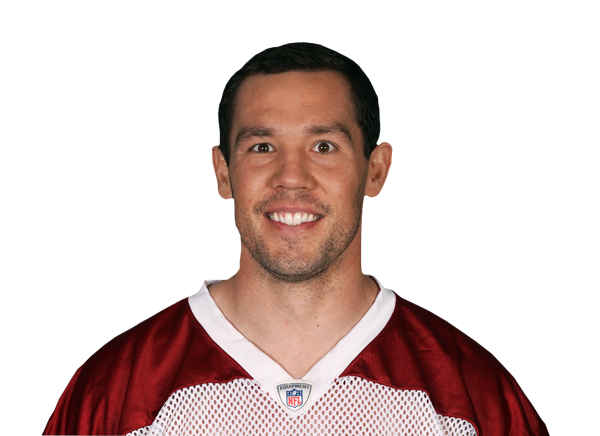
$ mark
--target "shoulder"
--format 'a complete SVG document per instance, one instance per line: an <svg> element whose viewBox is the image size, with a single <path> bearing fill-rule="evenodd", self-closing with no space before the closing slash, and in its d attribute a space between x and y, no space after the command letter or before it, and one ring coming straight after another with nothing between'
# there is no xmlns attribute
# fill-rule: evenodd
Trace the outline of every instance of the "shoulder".
<svg viewBox="0 0 600 436"><path fill-rule="evenodd" d="M548 433L543 423L512 376L493 355L475 341L443 319L417 305L397 297L394 312L388 323L377 338L371 342L346 371L397 389L413 389L425 391L429 396L436 410L442 415L462 418L471 422L485 435L507 434L544 435Z"/></svg>
<svg viewBox="0 0 600 436"><path fill-rule="evenodd" d="M46 427L45 434L121 434L149 425L173 390L201 382L220 381L239 377L241 372L234 362L215 344L196 320L188 304L188 300L184 299L139 324L108 342L80 367L68 385ZM199 371L191 369L201 361L205 370Z"/></svg>
<svg viewBox="0 0 600 436"><path fill-rule="evenodd" d="M478 343L448 322L429 311L398 296L396 310L389 324L389 334L402 334L407 342L411 345L416 355L433 357L431 364L435 366L435 362L442 364L439 370L456 366L466 369L472 369L477 374L501 375L508 374L505 369L494 356Z"/></svg>
<svg viewBox="0 0 600 436"><path fill-rule="evenodd" d="M194 327L187 301L184 299L154 315L114 338L92 355L82 368L91 375L101 377L103 372L110 371L111 368L122 366L129 360L142 358L152 353L157 346L165 345L174 340L179 342L183 339L189 340Z"/></svg>
<svg viewBox="0 0 600 436"><path fill-rule="evenodd" d="M396 305L390 320L381 332L365 349L352 365L361 365L361 371L369 372L373 370L379 371L387 366L385 383L393 387L411 388L426 390L433 399L440 393L456 390L459 386L474 379L503 379L509 375L502 365L483 347L446 321L425 309L408 301L396 296Z"/></svg>

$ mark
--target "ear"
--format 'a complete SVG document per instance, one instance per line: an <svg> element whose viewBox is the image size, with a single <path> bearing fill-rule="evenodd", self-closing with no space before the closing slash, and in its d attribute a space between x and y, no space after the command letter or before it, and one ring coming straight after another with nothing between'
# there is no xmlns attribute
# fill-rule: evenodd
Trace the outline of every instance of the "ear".
<svg viewBox="0 0 600 436"><path fill-rule="evenodd" d="M228 166L222 153L218 146L214 146L212 149L212 155L213 165L218 185L218 191L221 197L225 199L229 199L232 198L232 189L230 184L229 171Z"/></svg>
<svg viewBox="0 0 600 436"><path fill-rule="evenodd" d="M380 144L373 150L369 159L367 181L365 191L365 196L374 197L378 195L383 187L391 165L392 155L392 148L390 144L385 142Z"/></svg>

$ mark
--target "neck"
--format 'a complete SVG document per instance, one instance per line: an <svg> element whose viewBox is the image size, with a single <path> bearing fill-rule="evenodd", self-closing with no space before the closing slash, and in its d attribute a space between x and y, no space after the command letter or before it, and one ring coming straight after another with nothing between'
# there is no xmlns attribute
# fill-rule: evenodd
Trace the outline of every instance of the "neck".
<svg viewBox="0 0 600 436"><path fill-rule="evenodd" d="M347 250L326 270L307 280L293 283L283 281L265 271L243 246L239 271L230 279L211 286L210 292L217 305L229 321L249 340L278 363L294 378L300 378L344 336L362 317L374 301L379 289L371 278L362 274L360 266L360 231Z"/></svg>

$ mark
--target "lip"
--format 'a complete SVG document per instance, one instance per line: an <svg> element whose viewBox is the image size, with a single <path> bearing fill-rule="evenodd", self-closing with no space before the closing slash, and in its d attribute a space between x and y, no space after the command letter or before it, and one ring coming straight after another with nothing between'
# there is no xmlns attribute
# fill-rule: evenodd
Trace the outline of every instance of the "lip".
<svg viewBox="0 0 600 436"><path fill-rule="evenodd" d="M280 213L281 212L294 214L297 213L302 213L312 214L318 216L321 218L325 215L313 209L303 206L271 206L264 214Z"/></svg>
<svg viewBox="0 0 600 436"><path fill-rule="evenodd" d="M267 212L263 216L273 228L279 231L289 234L295 234L304 232L309 230L316 226L322 220L323 216L319 215L320 218L314 221L307 222L297 225L289 225L276 221L270 219ZM300 212L298 209L294 209L295 211ZM282 211L282 209L278 209Z"/></svg>
<svg viewBox="0 0 600 436"><path fill-rule="evenodd" d="M264 218L269 222L273 229L289 234L294 234L304 232L314 227L320 221L324 218L324 214L312 207L300 204L295 205L293 204L283 204L272 204L263 214ZM296 225L290 225L277 221L272 220L270 217L273 213L282 214L311 214L318 218L315 220L306 222Z"/></svg>

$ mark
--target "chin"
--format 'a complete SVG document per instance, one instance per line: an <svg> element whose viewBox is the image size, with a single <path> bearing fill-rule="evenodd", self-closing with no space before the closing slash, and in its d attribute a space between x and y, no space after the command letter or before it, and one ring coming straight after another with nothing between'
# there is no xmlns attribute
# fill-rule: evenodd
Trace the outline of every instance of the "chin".
<svg viewBox="0 0 600 436"><path fill-rule="evenodd" d="M301 254L296 253L296 256L289 256L289 250L279 250L271 252L255 245L254 247L247 247L254 259L264 271L279 281L290 283L296 283L309 280L323 276L338 259L342 253L337 250L332 250L322 249L311 251L306 251ZM284 256L287 252L288 256Z"/></svg>

